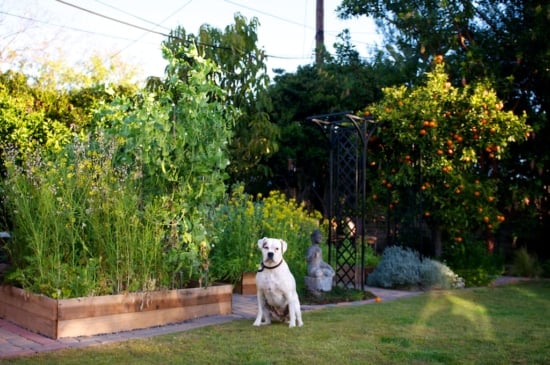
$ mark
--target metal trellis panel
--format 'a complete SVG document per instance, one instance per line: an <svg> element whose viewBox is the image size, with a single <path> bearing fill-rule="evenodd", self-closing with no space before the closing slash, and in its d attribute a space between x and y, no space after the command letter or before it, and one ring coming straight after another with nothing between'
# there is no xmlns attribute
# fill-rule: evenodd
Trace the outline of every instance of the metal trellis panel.
<svg viewBox="0 0 550 365"><path fill-rule="evenodd" d="M329 164L329 177L328 210L330 225L328 234L329 256L329 262L335 270L335 283L348 287L354 287L364 289L365 282L364 267L364 251L367 237L365 232L366 220L365 204L366 192L366 175L367 145L370 138L377 125L372 119L361 118L347 112L308 117L308 121L314 122L321 127L330 143Z"/></svg>

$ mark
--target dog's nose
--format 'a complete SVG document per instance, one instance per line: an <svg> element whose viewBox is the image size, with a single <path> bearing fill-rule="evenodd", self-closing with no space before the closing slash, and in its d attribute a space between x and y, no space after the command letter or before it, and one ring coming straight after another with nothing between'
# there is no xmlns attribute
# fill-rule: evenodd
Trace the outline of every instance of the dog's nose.
<svg viewBox="0 0 550 365"><path fill-rule="evenodd" d="M272 252L268 252L268 259L273 259L274 253Z"/></svg>

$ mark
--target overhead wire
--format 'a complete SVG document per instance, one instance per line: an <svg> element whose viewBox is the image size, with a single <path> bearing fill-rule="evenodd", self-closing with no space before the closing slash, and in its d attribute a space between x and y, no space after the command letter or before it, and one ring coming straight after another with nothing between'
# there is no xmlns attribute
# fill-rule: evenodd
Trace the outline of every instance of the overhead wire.
<svg viewBox="0 0 550 365"><path fill-rule="evenodd" d="M307 22L305 21L302 23L288 19L282 17L259 9L248 6L233 0L223 0L226 2L235 6L252 11L257 13L262 14L275 19L291 24L311 30L316 31L315 27L307 25ZM329 34L336 35L342 31L332 30L326 30L325 28L324 32ZM369 32L357 32L360 34L371 33ZM306 10L308 5L308 1L306 0Z"/></svg>
<svg viewBox="0 0 550 365"><path fill-rule="evenodd" d="M138 29L143 30L150 33L160 35L164 37L177 39L184 42L188 42L187 41L171 34L161 32L138 25L122 20L97 12L63 0L55 0L60 3L77 9L108 20L131 27ZM201 42L196 42L197 45L219 49L224 49L230 51L240 51L234 48L222 46ZM305 59L302 57L278 56L277 55L265 54L266 57L274 58L279 59Z"/></svg>
<svg viewBox="0 0 550 365"><path fill-rule="evenodd" d="M92 10L83 7L64 0L56 0L57 2L76 9L123 25L144 31L144 34L155 34L163 37L176 39L186 42L188 41L168 33L155 30L126 21ZM40 23L65 29L96 35L124 40L132 41L132 43L125 48L140 40L144 35L141 36L137 39L131 39L126 37L122 37L111 34L100 33L95 31L91 31L70 26L51 23L28 17L10 13L4 11L0 11L1 14L20 18L26 20ZM231 0L224 0L227 2L240 7L292 24L301 26L305 29L313 29L304 23L300 23L257 9L252 8ZM161 24L156 23L105 3L101 1L97 0L97 2L110 7L127 15L135 18L159 28L168 29ZM311 56L305 57L287 56L283 56L268 54L264 54L269 58L290 60L307 59L311 59ZM197 42L198 45L220 49L240 52L236 49L202 42ZM161 22L164 22L187 6L193 0L190 0L173 13ZM123 48L118 53L122 52Z"/></svg>
<svg viewBox="0 0 550 365"><path fill-rule="evenodd" d="M122 24L131 27L149 32L155 34L160 35L165 37L169 37L169 34L164 33L147 28L118 19L102 14L97 12L63 0L55 0L58 2L63 4L91 14L100 17Z"/></svg>
<svg viewBox="0 0 550 365"><path fill-rule="evenodd" d="M20 19L42 24L70 30L95 35L124 40L131 40L130 38L117 36L112 34L102 33L65 25L57 24L26 16L15 14L0 10L0 14L8 16L15 17Z"/></svg>
<svg viewBox="0 0 550 365"><path fill-rule="evenodd" d="M165 29L170 29L160 25L165 22L169 19L174 16L190 4L194 0L189 0L182 6L161 21L161 24L157 24L153 22L148 21L143 18L129 13L125 11L106 4L112 8L117 10L123 13L144 21L156 26L157 27L161 27ZM111 55L113 57L119 54L139 41L149 33L145 31L142 35L135 39L127 45L118 51ZM96 2L104 4L100 0L96 0Z"/></svg>
<svg viewBox="0 0 550 365"><path fill-rule="evenodd" d="M281 17L258 9L247 6L231 0L225 0L225 2L229 3L236 6L252 11L277 19L284 22L302 27L305 26L311 30L315 30L315 28L307 26L306 24L301 23L284 18Z"/></svg>
<svg viewBox="0 0 550 365"><path fill-rule="evenodd" d="M301 23L288 19L282 17L247 5L241 3L233 0L223 0L226 2L241 8L255 12L284 22L302 27L305 29L316 31L315 27L309 26L305 20ZM342 31L328 30L324 30L324 34L329 34L336 38ZM369 46L373 46L376 45L371 43L360 41L354 40L355 43L363 44ZM359 34L370 34L373 32L359 32ZM282 57L270 56L277 59ZM315 40L313 37L312 41L314 44ZM306 10L308 1L306 0ZM316 47L312 46L312 50ZM304 38L304 45L305 43L305 36ZM355 31L354 34L358 34ZM304 57L300 59L306 59ZM306 58L311 58L310 56Z"/></svg>
<svg viewBox="0 0 550 365"><path fill-rule="evenodd" d="M159 28L161 28L165 29L169 31L170 29L166 27L165 27L161 24L156 23L149 20L140 16L133 14L125 10L121 9L103 1L99 0L95 0L95 2L115 10L121 13L129 16ZM180 8L185 8L188 4L192 2L192 0L189 0L185 5ZM173 14L171 14L171 15L161 22L162 23L166 20L173 16Z"/></svg>

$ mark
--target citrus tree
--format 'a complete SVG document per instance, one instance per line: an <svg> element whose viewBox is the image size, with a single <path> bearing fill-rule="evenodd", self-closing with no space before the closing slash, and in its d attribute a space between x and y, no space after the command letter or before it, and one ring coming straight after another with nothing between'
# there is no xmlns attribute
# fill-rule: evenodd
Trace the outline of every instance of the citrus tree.
<svg viewBox="0 0 550 365"><path fill-rule="evenodd" d="M509 209L501 231L513 236L514 245L506 244L502 246L508 253L515 247L528 247L531 252L536 252L541 259L550 258L550 253L543 237L549 233L550 203L548 186L550 182L550 155L547 142L550 137L550 73L547 68L550 63L550 43L547 35L550 22L550 2L543 0L447 0L443 1L421 0L417 1L401 0L342 0L337 12L343 18L374 18L378 29L384 38L383 58L395 66L393 74L402 74L409 80L415 80L416 76L430 69L433 55L444 54L448 72L454 80L470 82L484 78L490 79L506 110L512 110L518 115L525 110L527 114L527 123L534 128L528 141L513 147L513 156L521 155L522 160L530 160L529 164L518 164L516 158L499 160L501 179L515 182L499 188L499 206ZM508 171L511 175L504 177ZM521 180L516 179L521 174Z"/></svg>
<svg viewBox="0 0 550 365"><path fill-rule="evenodd" d="M498 209L497 194L502 174L500 160L508 156L510 145L525 140L530 132L525 115L518 116L503 109L503 105L488 83L482 82L470 85L452 85L444 68L443 57L436 56L433 71L427 73L423 83L413 87L404 86L385 88L382 100L366 109L365 114L374 116L381 124L375 140L371 141L369 155L372 193L369 200L386 205L390 212L404 211L399 209L408 206L420 210L421 219L430 230L435 255L440 257L444 241L458 243L484 240L492 250L494 232L505 219L505 214ZM517 163L521 165L522 161L518 155Z"/></svg>

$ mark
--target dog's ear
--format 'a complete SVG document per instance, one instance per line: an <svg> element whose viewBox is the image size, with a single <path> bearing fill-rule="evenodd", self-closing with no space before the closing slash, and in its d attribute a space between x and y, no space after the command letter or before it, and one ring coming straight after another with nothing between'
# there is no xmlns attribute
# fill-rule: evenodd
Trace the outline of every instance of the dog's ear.
<svg viewBox="0 0 550 365"><path fill-rule="evenodd" d="M281 249L283 254L285 253L287 249L287 245L286 241L282 240L280 240L281 244Z"/></svg>
<svg viewBox="0 0 550 365"><path fill-rule="evenodd" d="M257 245L258 243L258 247L261 249L262 249L264 244L267 240L267 239L268 238L264 237L260 239L259 238Z"/></svg>

